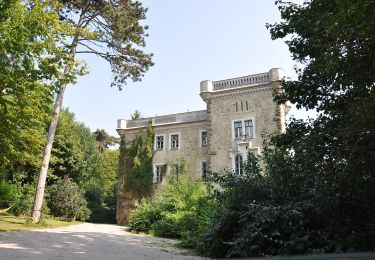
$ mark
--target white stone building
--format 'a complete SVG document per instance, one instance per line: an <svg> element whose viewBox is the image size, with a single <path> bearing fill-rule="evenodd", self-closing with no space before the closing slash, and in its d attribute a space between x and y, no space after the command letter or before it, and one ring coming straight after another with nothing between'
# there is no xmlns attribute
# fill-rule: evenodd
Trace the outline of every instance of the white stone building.
<svg viewBox="0 0 375 260"><path fill-rule="evenodd" d="M232 170L237 174L242 174L242 164L246 159L249 152L257 154L262 153L262 133L271 134L284 132L285 119L290 107L286 105L278 105L273 102L273 95L281 92L281 82L284 77L283 70L276 68L264 73L217 81L201 81L200 86L200 95L207 105L206 110L159 116L137 120L118 120L117 131L121 137L130 142L141 130L146 128L147 124L151 120L154 127L155 137L154 144L155 154L153 159L154 177L154 183L163 182L162 170L164 165L175 164L180 157L186 161L196 178L204 178L207 170L217 171L224 168Z"/></svg>

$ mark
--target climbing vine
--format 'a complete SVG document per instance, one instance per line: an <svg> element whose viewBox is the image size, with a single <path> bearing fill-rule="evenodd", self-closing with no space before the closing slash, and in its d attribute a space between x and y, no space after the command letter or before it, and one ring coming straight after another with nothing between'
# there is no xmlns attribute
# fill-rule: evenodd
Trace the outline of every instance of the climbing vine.
<svg viewBox="0 0 375 260"><path fill-rule="evenodd" d="M120 162L119 177L123 180L122 191L128 193L127 197L139 202L142 198L151 196L153 192L153 172L152 161L154 153L153 147L154 131L151 122L149 122L146 132L142 131L131 141L128 144L123 137L121 142L120 153Z"/></svg>

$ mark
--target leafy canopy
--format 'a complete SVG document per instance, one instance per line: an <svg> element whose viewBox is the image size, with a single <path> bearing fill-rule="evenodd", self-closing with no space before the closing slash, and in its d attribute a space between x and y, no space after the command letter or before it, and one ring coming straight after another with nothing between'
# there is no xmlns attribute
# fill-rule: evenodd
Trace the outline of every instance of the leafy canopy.
<svg viewBox="0 0 375 260"><path fill-rule="evenodd" d="M27 165L35 165L39 158L40 151L44 141L45 122L50 112L52 100L56 89L61 82L67 80L62 77L61 72L68 58L64 45L66 39L65 32L70 29L70 25L60 20L58 15L59 5L56 1L51 0L45 1L40 0L30 1L11 0L11 1L0 1L0 139L2 144L0 148L0 164L2 168L17 167L23 167ZM72 82L76 78L72 74L67 76ZM73 65L73 74L78 68Z"/></svg>
<svg viewBox="0 0 375 260"><path fill-rule="evenodd" d="M340 0L336 1L318 0L312 0L300 5L282 1L275 1L279 5L282 21L272 25L267 25L270 30L273 39L285 39L294 60L300 63L296 70L298 74L298 80L284 82L285 93L276 99L280 102L290 101L299 107L314 108L325 113L344 113L347 109L351 109L358 99L364 98L373 92L375 77L374 73L375 67L375 55L374 51L375 43L375 15L374 10L375 2L371 0Z"/></svg>
<svg viewBox="0 0 375 260"><path fill-rule="evenodd" d="M65 108L62 112L59 120L55 138L55 144L52 150L51 166L50 168L49 174L50 180L70 177L74 182L83 186L95 173L95 168L99 159L99 152L96 146L96 142L89 128L82 123L76 121L73 113L66 109Z"/></svg>
<svg viewBox="0 0 375 260"><path fill-rule="evenodd" d="M110 63L113 75L114 75L112 86L116 86L121 90L129 77L134 81L139 81L144 74L153 64L151 60L152 55L144 53L142 49L145 45L146 31L148 27L141 24L141 21L146 18L145 14L147 10L142 5L139 1L119 0L103 1L89 0L85 1L81 0L60 0L64 7L60 12L60 17L76 26L76 36L78 36L78 49L76 53L94 54L106 60ZM81 31L89 32L82 35ZM77 14L79 14L79 20L77 21Z"/></svg>

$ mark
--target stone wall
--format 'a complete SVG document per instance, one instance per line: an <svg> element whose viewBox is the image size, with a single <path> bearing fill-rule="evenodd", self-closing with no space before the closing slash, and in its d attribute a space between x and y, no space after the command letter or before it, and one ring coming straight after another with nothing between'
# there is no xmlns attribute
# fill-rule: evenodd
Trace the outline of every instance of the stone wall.
<svg viewBox="0 0 375 260"><path fill-rule="evenodd" d="M207 131L207 121L196 121L187 123L169 124L154 126L154 130L155 136L162 135L164 136L164 149L160 151L155 151L153 162L154 165L162 165L166 164L169 165L177 163L178 161L182 159L187 163L193 178L198 180L200 177L200 169L201 161L208 161L208 148L200 146L200 135L201 131ZM124 129L118 132L124 137L127 142L133 140L137 134L140 134L141 129ZM179 149L171 149L170 138L170 134L179 134L180 139L179 142Z"/></svg>
<svg viewBox="0 0 375 260"><path fill-rule="evenodd" d="M246 150L258 153L262 153L262 134L271 134L279 132L277 126L275 114L278 106L272 100L273 90L269 84L246 90L238 90L226 93L214 94L210 97L210 110L209 114L210 144L209 148L210 162L210 169L214 171L218 171L224 168L231 169L233 164L233 155L244 152L244 157L246 157ZM234 140L234 129L233 127L234 121L251 119L253 122L253 138L246 140ZM245 147L241 149L241 145Z"/></svg>
<svg viewBox="0 0 375 260"><path fill-rule="evenodd" d="M141 120L118 120L118 132L128 143L146 127L148 122L152 121L154 128L155 136L164 135L164 150L155 152L152 165L169 165L176 164L182 159L187 163L193 179L201 179L201 162L206 161L208 170L217 171L224 169L234 170L234 157L240 153L245 161L249 152L256 154L262 154L263 139L262 134L276 134L285 131L285 118L290 108L288 105L278 105L273 102L273 96L281 92L281 83L284 77L282 70L277 68L264 73L250 75L237 78L215 81L202 81L200 87L200 95L207 105L207 110L198 111L146 118ZM241 120L244 124L244 120L252 120L254 130L252 138L234 139L234 122ZM179 134L179 149L171 149L170 134ZM201 131L208 131L208 147L201 147ZM118 201L118 207L130 208L125 197L119 194ZM128 211L121 209L117 214L127 215ZM166 174L168 175L168 166ZM121 179L118 184L121 185ZM159 188L163 186L158 184Z"/></svg>

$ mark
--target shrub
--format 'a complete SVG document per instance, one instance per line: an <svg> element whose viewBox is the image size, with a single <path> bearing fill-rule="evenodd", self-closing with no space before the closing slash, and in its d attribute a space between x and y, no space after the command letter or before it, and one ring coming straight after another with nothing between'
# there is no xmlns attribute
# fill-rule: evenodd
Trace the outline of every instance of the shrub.
<svg viewBox="0 0 375 260"><path fill-rule="evenodd" d="M143 201L142 202L137 208L137 209L132 212L130 216L128 226L131 231L138 232L142 232L146 233L150 231L152 228L153 223L154 223L161 218L162 211L160 205L161 207L161 202L156 199L152 200L148 199Z"/></svg>
<svg viewBox="0 0 375 260"><path fill-rule="evenodd" d="M30 215L33 205L35 193L35 187L30 184L26 184L20 185L22 184L9 183L4 181L0 183L0 202L1 208L11 206L10 213L17 216L22 215ZM45 216L49 214L49 210L46 204L43 204L42 211L42 215Z"/></svg>
<svg viewBox="0 0 375 260"><path fill-rule="evenodd" d="M114 190L106 190L97 184L91 182L86 189L85 196L87 203L88 208L92 211L89 220L90 222L99 223L116 223L116 194L115 187L111 188Z"/></svg>
<svg viewBox="0 0 375 260"><path fill-rule="evenodd" d="M128 226L131 231L140 232L151 232L158 236L181 239L181 245L188 247L195 248L205 234L216 208L213 200L203 183L190 180L186 177L186 172L180 171L186 167L179 167L178 176L171 176L164 192L152 199L145 200L134 210L130 216Z"/></svg>
<svg viewBox="0 0 375 260"><path fill-rule="evenodd" d="M63 220L72 221L77 219L78 220L84 221L89 218L91 212L87 207L87 203L84 197L77 184L68 179L59 180L50 188L49 193L49 199L48 204L51 210L51 215L58 217Z"/></svg>
<svg viewBox="0 0 375 260"><path fill-rule="evenodd" d="M0 181L0 207L2 208L9 207L9 204L10 206L12 200L12 196L14 192L14 185L9 184L9 183L4 181Z"/></svg>
<svg viewBox="0 0 375 260"><path fill-rule="evenodd" d="M304 155L297 149L292 153L284 147L273 146L271 150L266 144L262 163L264 171L262 175L256 158L250 155L244 169L244 175L236 176L228 172L223 174L216 174L214 181L218 183L221 188L217 195L219 212L212 220L211 227L197 250L202 254L212 257L248 257L272 255L280 255L337 252L357 250L374 250L375 222L368 217L374 212L373 207L368 207L368 216L360 213L366 209L359 199L360 197L371 206L373 202L364 196L357 197L359 192L343 188L346 182L345 173L338 171L328 176L330 164L321 166L315 161L308 161L311 156L308 150L303 149Z"/></svg>
<svg viewBox="0 0 375 260"><path fill-rule="evenodd" d="M21 215L30 215L33 205L35 193L35 188L34 186L29 184L25 184L22 186L16 186L14 183L14 190L12 196L12 210L11 208L12 213L16 215L16 216ZM42 214L48 214L48 210L45 205L42 209Z"/></svg>

